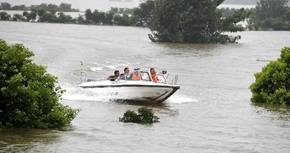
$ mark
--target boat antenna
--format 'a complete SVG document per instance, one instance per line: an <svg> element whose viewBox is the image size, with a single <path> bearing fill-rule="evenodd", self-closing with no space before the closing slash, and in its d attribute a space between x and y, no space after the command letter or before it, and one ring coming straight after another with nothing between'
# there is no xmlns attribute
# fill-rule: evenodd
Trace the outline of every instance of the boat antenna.
<svg viewBox="0 0 290 153"><path fill-rule="evenodd" d="M84 72L83 67L82 69L83 63L84 62L80 61L81 67L80 76L81 84L83 80L82 78L84 74L86 78L85 77L85 81L87 77L86 72Z"/></svg>

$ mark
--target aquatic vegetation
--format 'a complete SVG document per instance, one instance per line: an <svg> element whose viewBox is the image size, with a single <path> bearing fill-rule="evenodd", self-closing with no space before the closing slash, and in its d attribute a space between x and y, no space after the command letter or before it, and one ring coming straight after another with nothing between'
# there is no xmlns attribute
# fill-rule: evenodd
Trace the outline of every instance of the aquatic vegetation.
<svg viewBox="0 0 290 153"><path fill-rule="evenodd" d="M250 13L243 8L237 10L230 15L226 17L222 17L222 10L218 9L218 6L222 4L225 0L205 1L192 1L182 0L178 1L174 0L156 0L152 18L149 27L152 33L148 35L152 42L158 42L186 43L223 43L221 44L230 43L235 43L242 37L239 35L228 35L224 32L235 32L242 31L245 29L240 25L238 25L239 22L244 20L249 17Z"/></svg>
<svg viewBox="0 0 290 153"><path fill-rule="evenodd" d="M128 110L125 112L123 117L118 119L120 120L118 121L125 122L142 123L148 123L159 122L158 119L159 119L156 115L155 117L153 111L152 113L152 108L144 107L142 107L138 109L138 113L140 114L135 113L134 111Z"/></svg>
<svg viewBox="0 0 290 153"><path fill-rule="evenodd" d="M286 105L290 105L290 47L285 47L281 50L281 54L280 57L276 61L272 61L264 67L262 68L262 72L256 73L255 76L256 80L250 87L252 94L251 101L253 102L262 103L275 104Z"/></svg>
<svg viewBox="0 0 290 153"><path fill-rule="evenodd" d="M4 40L0 39L0 117L0 128L9 128L13 127L28 128L38 128L42 129L62 127L71 123L71 122L76 116L79 110L74 110L67 106L62 105L59 101L61 96L64 91L60 86L56 86L57 81L57 77L49 74L46 71L46 67L35 64L31 58L34 54L21 44L8 45Z"/></svg>

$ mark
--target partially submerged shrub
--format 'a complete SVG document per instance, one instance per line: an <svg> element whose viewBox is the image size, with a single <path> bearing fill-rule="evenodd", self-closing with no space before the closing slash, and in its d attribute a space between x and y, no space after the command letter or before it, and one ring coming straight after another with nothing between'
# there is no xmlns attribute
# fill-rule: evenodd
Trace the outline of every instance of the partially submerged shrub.
<svg viewBox="0 0 290 153"><path fill-rule="evenodd" d="M74 110L67 106L62 105L59 100L64 91L59 86L55 86L58 77L50 75L46 71L46 67L34 64L31 58L34 54L21 44L17 44L9 46L4 40L0 39L0 128L20 127L25 128L31 127L32 128L58 128L69 124L76 116L79 110Z"/></svg>
<svg viewBox="0 0 290 153"><path fill-rule="evenodd" d="M256 80L250 87L251 90L253 94L252 93L251 101L253 102L264 103L275 104L286 105L290 105L290 49L289 47L285 47L281 50L281 54L280 57L276 61L272 61L262 69L262 72L256 73L255 76Z"/></svg>
<svg viewBox="0 0 290 153"><path fill-rule="evenodd" d="M148 123L159 122L158 119L160 119L156 116L154 116L154 113L153 113L151 108L143 107L142 107L138 109L138 113L140 114L135 113L134 111L128 110L125 112L123 117L118 119L120 120L118 121L125 122L142 123Z"/></svg>

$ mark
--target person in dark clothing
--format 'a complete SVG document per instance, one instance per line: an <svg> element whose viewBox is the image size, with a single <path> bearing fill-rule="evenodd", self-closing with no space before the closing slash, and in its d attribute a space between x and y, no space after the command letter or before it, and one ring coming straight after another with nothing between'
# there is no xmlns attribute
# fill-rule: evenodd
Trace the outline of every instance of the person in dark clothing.
<svg viewBox="0 0 290 153"><path fill-rule="evenodd" d="M124 74L123 72L120 76L121 79L125 79L125 80L129 79L129 75L130 71L128 67L125 67L124 70Z"/></svg>
<svg viewBox="0 0 290 153"><path fill-rule="evenodd" d="M109 76L107 79L107 80L114 81L118 78L120 74L119 71L120 70L116 70L115 72L114 70L114 75Z"/></svg>

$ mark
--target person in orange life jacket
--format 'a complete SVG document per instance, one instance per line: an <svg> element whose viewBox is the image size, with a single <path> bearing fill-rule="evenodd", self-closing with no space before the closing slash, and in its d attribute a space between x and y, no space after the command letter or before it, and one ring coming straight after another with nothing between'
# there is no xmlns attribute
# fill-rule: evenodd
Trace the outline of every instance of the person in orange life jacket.
<svg viewBox="0 0 290 153"><path fill-rule="evenodd" d="M107 79L107 80L114 81L118 78L120 73L119 74L119 70L115 70L117 71L114 71L114 75L109 76Z"/></svg>
<svg viewBox="0 0 290 153"><path fill-rule="evenodd" d="M135 68L133 73L131 74L130 79L133 80L140 80L140 77L138 73L139 68Z"/></svg>
<svg viewBox="0 0 290 153"><path fill-rule="evenodd" d="M152 80L152 81L156 83L158 81L158 77L156 76L156 72L154 68L152 68L150 69L150 73Z"/></svg>

